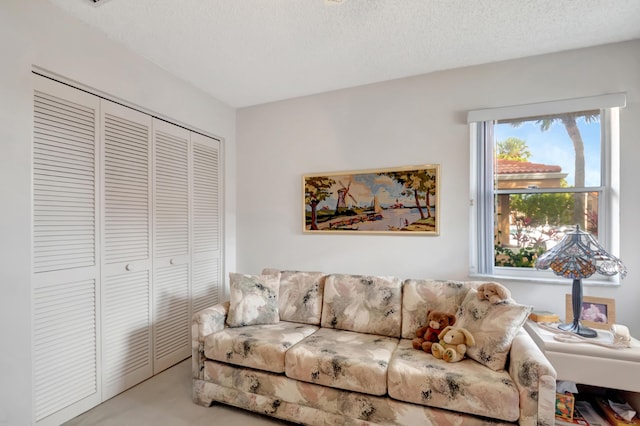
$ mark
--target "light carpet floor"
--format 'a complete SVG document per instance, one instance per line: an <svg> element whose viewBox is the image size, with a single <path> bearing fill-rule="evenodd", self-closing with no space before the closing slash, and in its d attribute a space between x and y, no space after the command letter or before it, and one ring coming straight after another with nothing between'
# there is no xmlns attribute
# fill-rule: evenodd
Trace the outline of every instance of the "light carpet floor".
<svg viewBox="0 0 640 426"><path fill-rule="evenodd" d="M180 426L184 425L195 426L205 425L244 426L250 425L263 426L290 426L294 424L220 404L215 404L211 407L204 407L194 404L191 399L191 360L187 359L138 385L112 398L67 422L66 426L126 426L130 425L141 426Z"/></svg>

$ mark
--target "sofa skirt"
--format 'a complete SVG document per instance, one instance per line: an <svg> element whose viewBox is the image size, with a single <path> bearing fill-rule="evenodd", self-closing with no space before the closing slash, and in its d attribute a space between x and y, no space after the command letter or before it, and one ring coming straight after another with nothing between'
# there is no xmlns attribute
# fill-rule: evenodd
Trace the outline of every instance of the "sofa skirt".
<svg viewBox="0 0 640 426"><path fill-rule="evenodd" d="M512 424L466 414L399 401L386 396L374 396L351 391L347 391L291 379L283 375L243 368L209 360L205 362L204 379L193 379L193 399L197 404L208 406L214 402L218 402L303 425L361 425L399 425L403 426L418 425L449 426L458 425L489 425Z"/></svg>

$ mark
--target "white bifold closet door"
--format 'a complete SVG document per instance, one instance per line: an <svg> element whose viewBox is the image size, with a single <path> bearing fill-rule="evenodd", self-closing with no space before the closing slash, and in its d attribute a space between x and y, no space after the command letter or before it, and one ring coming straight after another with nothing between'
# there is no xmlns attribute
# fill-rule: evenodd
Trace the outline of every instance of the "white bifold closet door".
<svg viewBox="0 0 640 426"><path fill-rule="evenodd" d="M190 319L194 311L219 303L221 282L220 255L221 235L219 211L220 206L219 179L219 142L175 125L154 118L153 127L154 174L154 228L153 308L154 312L154 374L159 372L190 356L191 352Z"/></svg>
<svg viewBox="0 0 640 426"><path fill-rule="evenodd" d="M40 425L58 425L159 372L191 356L190 320L193 312L220 302L222 285L222 259L220 142L130 108L40 76L34 76L34 83L32 284L33 288L32 312L34 404L34 422Z"/></svg>
<svg viewBox="0 0 640 426"><path fill-rule="evenodd" d="M152 118L148 115L102 99L101 114L103 197L103 216L102 287L102 354L103 398L107 399L153 375L151 322L152 318L151 293L152 278L151 273L151 218L152 214L151 173L152 166L151 149L151 136Z"/></svg>
<svg viewBox="0 0 640 426"><path fill-rule="evenodd" d="M154 174L154 244L153 293L154 321L153 327L154 343L154 373L159 372L190 356L190 265L189 180L189 164L190 132L183 128L154 118L153 129Z"/></svg>
<svg viewBox="0 0 640 426"><path fill-rule="evenodd" d="M222 273L221 264L221 243L222 239L220 211L221 189L220 174L220 143L216 140L193 132L191 136L192 148L192 213L191 217L192 229L192 250L191 254L192 276L192 312L196 312L220 302L222 296L219 291L222 287L221 277Z"/></svg>
<svg viewBox="0 0 640 426"><path fill-rule="evenodd" d="M101 402L99 369L100 361L100 320L99 267L99 187L97 174L99 154L98 149L98 122L99 98L46 79L36 79L34 88L33 172L32 295L32 332L34 421L46 420L51 424L58 424L65 420L58 412L63 408L75 404L66 415L72 417Z"/></svg>

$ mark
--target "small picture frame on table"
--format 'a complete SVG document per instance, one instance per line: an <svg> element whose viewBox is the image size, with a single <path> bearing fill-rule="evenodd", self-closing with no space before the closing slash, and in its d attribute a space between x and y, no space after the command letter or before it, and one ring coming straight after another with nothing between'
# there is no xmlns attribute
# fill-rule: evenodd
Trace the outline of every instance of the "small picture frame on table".
<svg viewBox="0 0 640 426"><path fill-rule="evenodd" d="M580 320L583 325L587 327L601 329L610 329L615 322L615 299L584 296L582 300L582 311L580 316ZM573 317L572 298L570 294L566 294L566 319L567 323L573 322Z"/></svg>

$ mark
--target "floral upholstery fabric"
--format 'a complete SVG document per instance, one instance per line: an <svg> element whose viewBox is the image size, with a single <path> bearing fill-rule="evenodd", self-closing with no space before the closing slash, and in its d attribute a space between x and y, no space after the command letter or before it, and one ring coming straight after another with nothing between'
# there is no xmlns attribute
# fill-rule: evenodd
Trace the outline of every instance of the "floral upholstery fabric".
<svg viewBox="0 0 640 426"><path fill-rule="evenodd" d="M310 272L282 271L280 281L279 308L280 320L308 324L319 325L321 318L323 298L325 275L319 272Z"/></svg>
<svg viewBox="0 0 640 426"><path fill-rule="evenodd" d="M236 368L222 363L207 361L205 365L205 381L198 381L194 389L194 398L199 404L207 405L214 401L219 401L236 406L291 421L297 424L314 425L402 425L452 426L457 425L474 426L505 423L480 418L465 414L398 401L385 397L380 397L298 381L281 375L241 368Z"/></svg>
<svg viewBox="0 0 640 426"><path fill-rule="evenodd" d="M476 287L479 283L471 282L424 280L419 280L409 279L404 282L403 288L402 305L402 338L411 339L415 337L416 330L423 326L427 325L426 320L427 312L431 310L435 310L444 312L455 315L470 288Z"/></svg>
<svg viewBox="0 0 640 426"><path fill-rule="evenodd" d="M401 301L402 283L400 279L392 277L379 277L335 274L328 276L325 282L324 295L324 301L321 325L326 328L331 328L396 337L400 337L401 321Z"/></svg>
<svg viewBox="0 0 640 426"><path fill-rule="evenodd" d="M282 273L281 272L279 269L273 268L263 268L263 269L261 272L262 275L267 275L278 276Z"/></svg>
<svg viewBox="0 0 640 426"><path fill-rule="evenodd" d="M279 319L278 303L279 291L280 277L271 275L262 275L258 276L235 273L230 273L230 304L227 319L227 324L231 327L236 327L259 324L270 324L277 323Z"/></svg>
<svg viewBox="0 0 640 426"><path fill-rule="evenodd" d="M288 350L285 357L285 363L286 375L291 378L338 388L378 395L384 395L387 390L386 380L387 366L398 340L394 338L340 330L322 328Z"/></svg>
<svg viewBox="0 0 640 426"><path fill-rule="evenodd" d="M195 379L202 378L203 363L205 359L204 350L204 341L206 336L224 329L226 322L226 318L229 307L228 301L199 311L193 314L192 319L191 331L192 339L192 377Z"/></svg>
<svg viewBox="0 0 640 426"><path fill-rule="evenodd" d="M316 326L281 321L276 324L257 325L234 328L226 328L221 331L211 334L204 341L204 353L207 358L258 369L281 373L285 371L285 353L289 348L317 330Z"/></svg>
<svg viewBox="0 0 640 426"><path fill-rule="evenodd" d="M403 339L394 353L389 364L388 375L389 395L393 398L408 402L510 421L519 419L519 395L515 384L506 371L496 372L470 359L466 359L455 363L448 363L422 351L413 349L410 340Z"/></svg>
<svg viewBox="0 0 640 426"><path fill-rule="evenodd" d="M395 279L383 277L334 276L325 280L325 291L317 289L323 301L322 329L310 324L283 321L273 324L229 328L226 321L232 305L227 302L194 313L192 323L193 401L206 406L216 401L305 425L472 425L505 424L516 419L521 426L553 426L556 373L529 335L519 326L510 344L508 369L495 371L469 359L451 365L410 347L410 340L397 340L400 334L414 327L410 316L422 310L419 322L429 309L448 310L457 305L471 307L475 300L464 303L479 283L407 280L404 289L404 301L409 309L403 310L393 301L401 295ZM509 320L514 316L502 314L501 320L487 320L487 325ZM482 316L483 309L470 309L473 318ZM376 327L388 331L387 335L379 336ZM273 270L273 275L280 282L280 270ZM455 315L466 315L468 311L458 310ZM379 323L367 329L369 320ZM369 334L355 332L345 328L361 331L370 330ZM393 325L387 329L385 315ZM400 323L397 312L406 316ZM327 292L327 284L330 280L332 288Z"/></svg>
<svg viewBox="0 0 640 426"><path fill-rule="evenodd" d="M555 370L525 330L521 329L512 341L510 356L509 375L513 377L519 390L520 398L520 424L536 424L540 426L553 426L555 421L556 375Z"/></svg>
<svg viewBox="0 0 640 426"><path fill-rule="evenodd" d="M455 326L466 328L474 337L475 346L468 346L466 356L494 370L500 370L505 368L506 362L511 346L512 340L520 330L522 325L532 310L531 306L520 305L510 300L497 303L491 303L486 300L478 300L476 289L472 289L467 294L457 314L458 319Z"/></svg>
<svg viewBox="0 0 640 426"><path fill-rule="evenodd" d="M202 337L221 330L225 327L225 321L229 308L229 302L225 302L202 310L194 314L192 320L192 335Z"/></svg>

